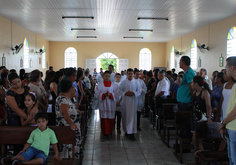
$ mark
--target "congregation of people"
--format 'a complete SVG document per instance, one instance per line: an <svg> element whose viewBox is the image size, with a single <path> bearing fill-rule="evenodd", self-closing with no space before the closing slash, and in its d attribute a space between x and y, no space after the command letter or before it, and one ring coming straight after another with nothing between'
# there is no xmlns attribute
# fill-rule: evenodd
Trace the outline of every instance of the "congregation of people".
<svg viewBox="0 0 236 165"><path fill-rule="evenodd" d="M68 144L63 144L57 145L57 139L54 133L47 126L48 119L46 113L54 110L56 116L56 126L68 126L76 132L75 158L80 159L82 141L84 140L81 136L81 118L84 112L80 109L81 101L87 100L92 104L99 109L101 125L101 143L109 140L115 130L119 134L123 131L127 137L132 141L136 140L135 134L142 129L140 122L141 118L148 119L151 113L149 107L159 101L170 98L177 100L178 104L177 111L191 111L190 127L182 126L179 133L185 136L192 136L193 146L196 142L195 135L195 122L206 122L207 125L213 122L220 122L219 131L222 134L227 134L227 142L221 142L222 148L228 148L229 164L236 164L236 133L236 98L235 100L236 90L235 82L236 76L236 57L229 57L226 61L226 68L212 73L212 79L208 78L209 73L206 69L202 68L198 71L194 71L190 66L191 62L189 56L182 56L179 62L180 67L183 71L176 73L174 68L170 71L156 69L148 71L135 68L128 68L120 73L115 73L113 64L109 66L105 72L102 67L98 73L95 67L93 73L89 69L77 68L64 68L55 72L51 66L47 72L44 80L42 79L43 73L39 70L34 70L29 73L25 73L24 69L21 69L18 75L15 69L9 70L4 67L0 67L0 73L1 77L0 84L0 126L38 126L37 130L32 132L25 146L21 145L14 145L13 150L13 157L6 157L2 158L2 164L6 164L10 162L17 164L29 161L33 164L41 164L45 163L48 153L49 148L42 148L41 145L45 145L53 144L53 148L55 152L54 158L59 161L63 158L72 158L72 145ZM43 142L35 142L35 137L38 133L37 131L45 133L44 138L49 139L47 144ZM36 156L30 156L30 150L37 150ZM204 147L200 141L198 152L203 151Z"/></svg>

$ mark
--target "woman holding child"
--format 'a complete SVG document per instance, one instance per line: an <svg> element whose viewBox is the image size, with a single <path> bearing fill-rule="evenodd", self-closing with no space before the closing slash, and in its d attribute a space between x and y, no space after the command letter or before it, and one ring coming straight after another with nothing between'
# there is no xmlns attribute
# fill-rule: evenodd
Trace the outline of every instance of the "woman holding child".
<svg viewBox="0 0 236 165"><path fill-rule="evenodd" d="M77 110L75 104L72 103L71 100L75 95L76 92L74 87L71 81L69 80L61 80L61 92L59 96L58 96L56 100L55 107L57 119L57 126L70 126L72 130L76 130L76 135L75 154L75 158L79 160L80 154L81 139L80 126L80 122L81 118L80 115L81 111ZM58 146L59 152L59 156L63 158L71 158L72 156L72 145L70 144L62 144Z"/></svg>
<svg viewBox="0 0 236 165"><path fill-rule="evenodd" d="M6 106L8 117L7 116L8 125L11 126L21 126L21 118L25 119L26 120L28 119L28 115L24 112L25 108L26 108L24 103L25 97L29 92L32 92L28 86L23 86L19 77L16 73L10 73L7 78L11 86L7 92L6 95L5 100L6 98ZM37 104L32 110L30 114L31 119L33 120L34 117L37 112ZM16 154L22 149L22 145L15 145L14 150L14 154Z"/></svg>

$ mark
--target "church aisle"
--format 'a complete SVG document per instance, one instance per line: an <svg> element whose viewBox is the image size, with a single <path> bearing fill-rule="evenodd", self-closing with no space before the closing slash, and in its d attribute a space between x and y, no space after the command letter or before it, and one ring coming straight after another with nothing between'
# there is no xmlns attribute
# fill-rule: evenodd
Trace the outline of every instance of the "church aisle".
<svg viewBox="0 0 236 165"><path fill-rule="evenodd" d="M149 122L147 118L141 118L141 127L142 131L138 132L135 136L137 137L135 142L129 140L129 138L125 136L123 130L121 135L117 134L115 130L112 135L107 142L100 142L100 134L101 130L100 125L99 111L95 110L92 115L90 125L89 123L88 133L85 146L83 162L83 165L175 165L180 164L174 156L172 148L167 148L163 143L159 135L149 126Z"/></svg>

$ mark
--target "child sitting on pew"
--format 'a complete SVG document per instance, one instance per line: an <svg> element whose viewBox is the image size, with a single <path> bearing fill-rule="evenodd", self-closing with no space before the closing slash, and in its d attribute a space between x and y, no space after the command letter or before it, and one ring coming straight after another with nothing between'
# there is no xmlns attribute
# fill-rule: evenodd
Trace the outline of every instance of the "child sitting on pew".
<svg viewBox="0 0 236 165"><path fill-rule="evenodd" d="M25 98L24 103L26 107L25 109L25 113L29 116L28 117L26 120L23 118L21 118L21 122L22 126L37 126L37 125L35 121L34 116L30 115L32 110L34 107L37 101L37 99L35 93L31 92L29 93L25 96Z"/></svg>
<svg viewBox="0 0 236 165"><path fill-rule="evenodd" d="M46 160L49 153L49 148L50 144L52 144L55 154L53 159L55 159L59 161L62 160L58 155L57 140L56 136L54 132L54 131L47 127L48 120L47 115L46 113L40 112L36 114L35 119L36 122L38 127L33 131L32 132L27 142L22 151L19 152L16 156L12 157L6 157L2 158L1 163L4 165L8 164L12 162L13 165L32 164L44 164Z"/></svg>

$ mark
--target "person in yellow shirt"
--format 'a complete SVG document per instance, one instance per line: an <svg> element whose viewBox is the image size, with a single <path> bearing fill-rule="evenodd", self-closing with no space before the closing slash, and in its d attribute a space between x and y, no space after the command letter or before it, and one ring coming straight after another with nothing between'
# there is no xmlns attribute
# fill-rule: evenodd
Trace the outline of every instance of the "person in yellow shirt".
<svg viewBox="0 0 236 165"><path fill-rule="evenodd" d="M227 142L228 148L228 154L230 165L236 165L236 86L234 86L232 90L231 94L227 108L226 115L225 119L222 121L220 127L219 125L219 129L220 133L225 133L225 129L226 127L227 134L227 138L228 138ZM227 76L231 77L235 79L236 79L236 56L232 56L228 58L227 57L226 62L227 62L226 69Z"/></svg>

